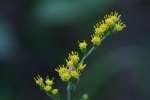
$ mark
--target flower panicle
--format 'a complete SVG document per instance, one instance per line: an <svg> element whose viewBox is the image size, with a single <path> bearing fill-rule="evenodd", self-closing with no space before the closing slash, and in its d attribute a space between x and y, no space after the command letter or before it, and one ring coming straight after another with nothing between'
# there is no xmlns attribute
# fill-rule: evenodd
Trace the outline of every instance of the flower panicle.
<svg viewBox="0 0 150 100"><path fill-rule="evenodd" d="M40 75L38 75L34 77L35 82L43 91L49 95L54 96L58 96L59 94L59 93L58 89L54 88L53 84L54 86L54 82L53 79L48 78L50 77L46 77L45 81ZM52 91L56 90L55 91L55 92Z"/></svg>
<svg viewBox="0 0 150 100"><path fill-rule="evenodd" d="M97 41L101 39L102 40L107 36L112 33L115 32L119 32L123 30L126 26L121 20L121 15L115 11L116 12L111 12L111 13L104 16L104 20L101 21L97 23L96 24L94 27L95 30L93 36L92 34L91 42L92 42L94 46L99 46L100 42L96 42L97 39Z"/></svg>
<svg viewBox="0 0 150 100"><path fill-rule="evenodd" d="M90 44L88 44L86 40L79 41L78 43L78 47L81 52L81 55L76 51L71 51L71 53L69 53L67 58L65 60L65 64L61 65L58 66L55 70L58 74L61 80L61 81L69 83L67 87L68 88L70 83L73 83L75 79L77 81L78 81L82 73L85 69L86 68L86 64L84 62L87 57L92 53L95 48L102 44L102 41L108 36L114 32L119 32L123 30L126 26L122 21L121 19L121 15L115 11L116 12L112 12L109 14L105 15L103 20L95 24L97 25L94 25L94 32L91 36L90 41L92 44L92 46L91 48L87 48L91 46ZM53 97L58 96L59 96L59 91L58 89L54 87L54 81L48 77L47 76L45 80L39 75L38 75L34 77L34 80L36 84L37 85L49 95ZM89 98L87 94L84 94L81 100L89 100ZM81 57L82 54L83 57ZM70 94L69 91L68 94Z"/></svg>
<svg viewBox="0 0 150 100"><path fill-rule="evenodd" d="M91 40L91 41L94 47L96 47L100 45L105 37L109 34L107 33L113 32L117 32L121 31L126 27L124 23L120 20L121 16L119 13L115 12L111 12L111 13L106 15L103 20L97 23L96 24L94 27L95 31L93 35L92 33ZM64 61L66 61L66 65L59 66L59 68L56 68L56 70L58 73L62 81L70 81L72 78L79 79L79 77L82 71L85 69L86 65L87 64L80 64L80 57L78 52L74 51L73 50L70 54L69 52L68 58ZM84 39L83 41L79 41L79 46L78 44L80 51L81 49L81 52L85 54L85 51L88 50L87 45L88 45L86 41Z"/></svg>

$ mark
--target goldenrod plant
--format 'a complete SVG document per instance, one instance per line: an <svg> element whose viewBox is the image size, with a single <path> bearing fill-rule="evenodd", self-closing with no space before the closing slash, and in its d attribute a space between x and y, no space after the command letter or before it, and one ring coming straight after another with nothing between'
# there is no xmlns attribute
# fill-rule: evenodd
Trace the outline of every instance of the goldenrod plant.
<svg viewBox="0 0 150 100"><path fill-rule="evenodd" d="M121 15L116 12L111 12L110 14L106 15L102 21L97 23L94 27L94 31L92 35L91 36L91 42L92 46L90 47L86 40L83 40L78 42L79 44L78 49L79 47L80 52L75 51L71 51L68 55L69 56L65 59L66 63L58 66L55 70L58 74L62 82L67 83L66 86L66 100L72 100L72 93L76 88L77 83L81 80L80 79L82 73L85 69L87 65L85 63L86 58L99 46L100 46L103 40L113 33L122 31L126 26L121 20ZM54 80L47 77L45 79L39 75L38 75L34 77L34 78L36 85L42 90L50 97L54 100L61 100L60 95L60 90L54 86ZM89 96L87 94L83 94L80 99L81 100L89 100Z"/></svg>

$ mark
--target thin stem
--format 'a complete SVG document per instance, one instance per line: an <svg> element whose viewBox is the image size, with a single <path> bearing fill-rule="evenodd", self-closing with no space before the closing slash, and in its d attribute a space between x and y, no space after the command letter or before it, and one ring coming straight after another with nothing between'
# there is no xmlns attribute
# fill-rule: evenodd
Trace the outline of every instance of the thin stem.
<svg viewBox="0 0 150 100"><path fill-rule="evenodd" d="M67 100L71 100L71 84L72 83L68 82L67 89Z"/></svg>
<svg viewBox="0 0 150 100"><path fill-rule="evenodd" d="M92 53L95 48L94 46L84 55L79 64L80 64L84 63L84 60Z"/></svg>

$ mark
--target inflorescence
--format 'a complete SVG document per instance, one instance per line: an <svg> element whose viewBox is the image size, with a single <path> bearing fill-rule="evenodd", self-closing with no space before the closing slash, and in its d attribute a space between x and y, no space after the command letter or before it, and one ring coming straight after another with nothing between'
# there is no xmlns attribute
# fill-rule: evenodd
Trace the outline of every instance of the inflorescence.
<svg viewBox="0 0 150 100"><path fill-rule="evenodd" d="M47 77L45 80L39 75L36 75L38 76L34 77L35 82L39 87L41 89L46 92L49 96L53 97L57 97L59 94L58 89L56 88L54 88L53 84L54 86L54 84L53 80Z"/></svg>
<svg viewBox="0 0 150 100"><path fill-rule="evenodd" d="M85 65L84 61L91 53L95 48L95 47L99 46L106 37L115 32L119 32L123 30L126 26L121 20L121 15L116 12L112 12L108 15L106 15L102 21L97 23L94 27L94 31L92 35L91 34L91 39L92 47L88 47L88 44L86 40L79 41L79 50L82 52L73 51L70 53L68 55L67 59L65 59L66 63L62 65L59 65L55 70L58 74L60 78L63 82L70 82L75 80L79 80L80 77L82 73L86 67L86 63ZM37 85L45 91L48 95L55 96L59 95L58 89L53 88L52 85L54 84L53 80L51 80L48 78L44 81L42 77L38 75L34 78ZM80 56L83 55L83 57ZM79 55L80 54L82 55Z"/></svg>

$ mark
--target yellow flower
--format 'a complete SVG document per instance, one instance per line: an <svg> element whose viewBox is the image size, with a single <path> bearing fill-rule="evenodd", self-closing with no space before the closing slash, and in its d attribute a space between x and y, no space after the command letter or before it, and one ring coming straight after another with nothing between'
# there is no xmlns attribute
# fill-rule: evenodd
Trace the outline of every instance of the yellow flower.
<svg viewBox="0 0 150 100"><path fill-rule="evenodd" d="M44 86L43 78L39 75L38 74L35 78L34 76L34 79L37 85L42 86Z"/></svg>
<svg viewBox="0 0 150 100"><path fill-rule="evenodd" d="M74 70L70 72L71 76L74 78L78 79L79 77L79 72L75 70Z"/></svg>
<svg viewBox="0 0 150 100"><path fill-rule="evenodd" d="M67 72L60 74L60 77L62 81L69 81L71 77L69 73L70 72Z"/></svg>
<svg viewBox="0 0 150 100"><path fill-rule="evenodd" d="M67 72L68 71L66 67L65 68L63 64L62 66L58 66L60 67L55 69L59 74L60 75Z"/></svg>
<svg viewBox="0 0 150 100"><path fill-rule="evenodd" d="M48 77L45 82L47 86L48 84L49 86L54 85L52 84L54 83L52 79L51 81Z"/></svg>
<svg viewBox="0 0 150 100"><path fill-rule="evenodd" d="M79 46L80 50L86 49L87 45L86 41L84 40L83 42L79 42Z"/></svg>
<svg viewBox="0 0 150 100"><path fill-rule="evenodd" d="M80 64L78 68L79 71L83 71L85 69L86 65L87 64Z"/></svg>
<svg viewBox="0 0 150 100"><path fill-rule="evenodd" d="M77 64L79 60L79 56L78 52L74 52L72 51L69 55L68 60L70 60L75 64Z"/></svg>
<svg viewBox="0 0 150 100"><path fill-rule="evenodd" d="M107 18L106 20L105 18L105 23L106 23L111 26L112 25L114 24L114 20L113 22L112 18Z"/></svg>
<svg viewBox="0 0 150 100"><path fill-rule="evenodd" d="M58 89L53 89L52 92L53 95L57 95L58 93Z"/></svg>
<svg viewBox="0 0 150 100"><path fill-rule="evenodd" d="M99 36L101 36L108 30L109 26L108 24L103 21L98 23L97 23L95 27L94 26L95 30L95 34Z"/></svg>
<svg viewBox="0 0 150 100"><path fill-rule="evenodd" d="M119 21L119 20L121 16L121 15L116 12L111 12L111 14L109 15L107 15L103 18L105 18L105 23L109 25L113 25L114 24L118 21Z"/></svg>
<svg viewBox="0 0 150 100"><path fill-rule="evenodd" d="M69 73L67 68L66 67L65 68L63 64L62 66L58 66L60 67L55 70L58 72L58 73L62 81L69 81L69 80L71 77Z"/></svg>
<svg viewBox="0 0 150 100"><path fill-rule="evenodd" d="M102 41L100 37L96 35L92 36L91 42L92 42L94 46L99 46L100 45Z"/></svg>
<svg viewBox="0 0 150 100"><path fill-rule="evenodd" d="M118 32L119 32L123 30L124 27L125 29L126 25L120 21L116 24L115 23L114 30Z"/></svg>
<svg viewBox="0 0 150 100"><path fill-rule="evenodd" d="M104 33L109 27L109 25L103 22L103 23L100 24L100 27L103 31Z"/></svg>
<svg viewBox="0 0 150 100"><path fill-rule="evenodd" d="M66 60L66 63L67 67L71 67L74 66L74 62L71 60Z"/></svg>
<svg viewBox="0 0 150 100"><path fill-rule="evenodd" d="M105 30L101 28L95 28L95 34L98 35L98 36L103 34Z"/></svg>
<svg viewBox="0 0 150 100"><path fill-rule="evenodd" d="M44 88L45 91L47 92L51 91L52 87L48 85L47 84Z"/></svg>

